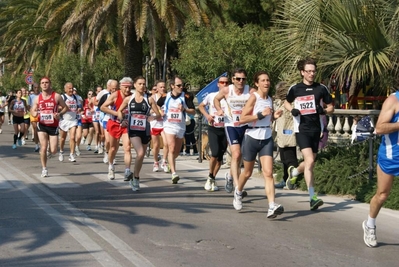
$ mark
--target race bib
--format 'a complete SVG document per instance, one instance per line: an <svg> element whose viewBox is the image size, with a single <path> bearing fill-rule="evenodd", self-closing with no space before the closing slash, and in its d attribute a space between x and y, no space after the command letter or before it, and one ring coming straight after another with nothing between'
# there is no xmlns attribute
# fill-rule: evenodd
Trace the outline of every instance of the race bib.
<svg viewBox="0 0 399 267"><path fill-rule="evenodd" d="M146 129L146 121L147 123L146 117L145 115L137 114L132 114L131 117L130 126L130 130L145 131Z"/></svg>
<svg viewBox="0 0 399 267"><path fill-rule="evenodd" d="M40 112L40 122L44 124L53 124L54 122L54 116L53 111L49 110L45 110Z"/></svg>
<svg viewBox="0 0 399 267"><path fill-rule="evenodd" d="M215 114L214 117L214 121L213 126L217 128L224 127L224 116L219 116Z"/></svg>
<svg viewBox="0 0 399 267"><path fill-rule="evenodd" d="M295 107L300 111L301 115L314 114L316 113L316 108L315 99L314 95L311 95L307 96L297 97L295 100Z"/></svg>
<svg viewBox="0 0 399 267"><path fill-rule="evenodd" d="M180 109L170 108L167 115L167 121L170 122L178 123L182 122L183 113L182 112Z"/></svg>
<svg viewBox="0 0 399 267"><path fill-rule="evenodd" d="M86 109L85 113L86 117L91 117L92 116L91 111L92 110Z"/></svg>
<svg viewBox="0 0 399 267"><path fill-rule="evenodd" d="M235 127L240 126L240 122L239 124L241 114L242 112L242 110L232 110L232 117L234 124Z"/></svg>
<svg viewBox="0 0 399 267"><path fill-rule="evenodd" d="M77 111L77 105L75 101L67 100L66 103L67 106L69 107L70 111L75 112Z"/></svg>

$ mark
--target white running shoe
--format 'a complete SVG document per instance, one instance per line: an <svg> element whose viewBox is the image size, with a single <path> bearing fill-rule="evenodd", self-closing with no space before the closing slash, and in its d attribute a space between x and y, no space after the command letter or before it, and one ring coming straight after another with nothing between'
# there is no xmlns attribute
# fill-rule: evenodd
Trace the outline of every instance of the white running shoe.
<svg viewBox="0 0 399 267"><path fill-rule="evenodd" d="M219 187L218 187L215 179L214 178L211 184L211 191L219 191Z"/></svg>
<svg viewBox="0 0 399 267"><path fill-rule="evenodd" d="M153 172L158 172L159 168L159 163L158 162L154 162L153 167Z"/></svg>
<svg viewBox="0 0 399 267"><path fill-rule="evenodd" d="M76 162L76 160L73 154L70 154L69 159L69 161L74 162Z"/></svg>
<svg viewBox="0 0 399 267"><path fill-rule="evenodd" d="M166 161L163 167L164 172L166 173L170 173L170 167L168 163Z"/></svg>
<svg viewBox="0 0 399 267"><path fill-rule="evenodd" d="M75 147L75 152L76 156L80 156L81 154L81 152L78 146Z"/></svg>
<svg viewBox="0 0 399 267"><path fill-rule="evenodd" d="M233 205L235 209L239 211L240 210L242 209L242 195L239 195L237 192L237 190L235 190L234 195Z"/></svg>
<svg viewBox="0 0 399 267"><path fill-rule="evenodd" d="M108 174L108 179L110 180L114 180L115 178L115 176L114 169L109 169Z"/></svg>
<svg viewBox="0 0 399 267"><path fill-rule="evenodd" d="M204 186L204 189L207 191L211 191L212 187L212 178L210 178L208 177L206 182Z"/></svg>
<svg viewBox="0 0 399 267"><path fill-rule="evenodd" d="M376 247L378 243L377 244L376 230L376 226L375 228L371 228L367 226L367 220L363 221L362 225L364 232L364 240L365 244L369 247Z"/></svg>
<svg viewBox="0 0 399 267"><path fill-rule="evenodd" d="M48 170L47 169L43 169L41 175L42 178L47 177L48 177Z"/></svg>
<svg viewBox="0 0 399 267"><path fill-rule="evenodd" d="M173 173L172 176L172 184L177 184L180 179L179 175L177 173Z"/></svg>
<svg viewBox="0 0 399 267"><path fill-rule="evenodd" d="M108 154L106 151L104 154L103 161L106 165L108 162Z"/></svg>
<svg viewBox="0 0 399 267"><path fill-rule="evenodd" d="M25 139L22 139L22 143L21 141L22 145L25 145L26 144Z"/></svg>
<svg viewBox="0 0 399 267"><path fill-rule="evenodd" d="M100 145L98 149L98 154L100 154L104 153L104 149L102 145Z"/></svg>
<svg viewBox="0 0 399 267"><path fill-rule="evenodd" d="M131 187L133 191L140 191L140 188L139 179L135 178L134 177L131 181L130 179L130 183L129 181Z"/></svg>
<svg viewBox="0 0 399 267"><path fill-rule="evenodd" d="M59 152L59 157L58 158L60 162L63 162L64 160L63 152Z"/></svg>
<svg viewBox="0 0 399 267"><path fill-rule="evenodd" d="M87 151L91 151L92 150L90 145L87 145L86 149Z"/></svg>
<svg viewBox="0 0 399 267"><path fill-rule="evenodd" d="M85 144L86 140L85 138L82 138L80 143L81 145Z"/></svg>
<svg viewBox="0 0 399 267"><path fill-rule="evenodd" d="M268 209L267 218L275 218L278 216L276 215L281 215L284 211L284 209L282 205L278 204L275 203L274 207Z"/></svg>

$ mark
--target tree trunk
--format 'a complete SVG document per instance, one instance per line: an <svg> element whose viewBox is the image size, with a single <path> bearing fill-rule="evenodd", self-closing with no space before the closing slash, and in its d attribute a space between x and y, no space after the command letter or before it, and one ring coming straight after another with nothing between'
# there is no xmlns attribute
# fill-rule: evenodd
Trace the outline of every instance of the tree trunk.
<svg viewBox="0 0 399 267"><path fill-rule="evenodd" d="M138 76L141 76L143 72L143 44L141 39L137 41L137 37L133 23L129 28L125 44L124 59L124 75L133 79Z"/></svg>

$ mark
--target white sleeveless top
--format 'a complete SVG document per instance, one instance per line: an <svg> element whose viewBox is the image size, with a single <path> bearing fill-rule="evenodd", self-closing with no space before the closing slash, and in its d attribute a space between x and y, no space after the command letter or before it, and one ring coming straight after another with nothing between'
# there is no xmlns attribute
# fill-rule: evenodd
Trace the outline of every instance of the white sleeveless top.
<svg viewBox="0 0 399 267"><path fill-rule="evenodd" d="M152 120L150 123L151 128L163 128L163 118L161 118L157 120ZM159 100L158 94L155 94L153 98L154 98L154 99L157 104L158 98ZM157 114L153 113L150 115L154 116Z"/></svg>
<svg viewBox="0 0 399 267"><path fill-rule="evenodd" d="M218 92L212 92L214 93L209 93L204 99L202 103L206 106L209 106L209 114L214 117L214 121L213 125L209 125L217 128L224 128L225 125L224 120L224 116L219 116L215 113L217 113L217 111L214 104L214 99ZM227 108L227 104L224 98L220 102L221 110L222 108L223 112L226 112Z"/></svg>
<svg viewBox="0 0 399 267"><path fill-rule="evenodd" d="M271 116L273 115L269 115L267 116L261 120L257 120L248 124L249 128L247 129L246 134L253 138L257 140L264 140L272 137L271 122ZM255 98L256 96L256 101L254 106L252 115L256 115L258 112L262 112L265 108L269 107L273 110L273 103L272 98L268 96L266 99L261 98L259 94L256 92L254 92Z"/></svg>
<svg viewBox="0 0 399 267"><path fill-rule="evenodd" d="M185 118L186 114L178 108L180 104L186 109L188 108L185 102L184 95L184 91L177 99L173 99L171 96L171 92L168 92L166 97L164 106L165 114L163 121L163 124L164 128L170 128L180 130L184 130L186 129Z"/></svg>
<svg viewBox="0 0 399 267"><path fill-rule="evenodd" d="M245 85L244 89L242 94L238 95L235 93L234 86L232 83L230 86L229 84L229 92L228 96L226 100L227 104L227 107L225 113L225 126L241 127L247 125L245 124L239 124L240 117L243 109L250 96L250 90L248 85Z"/></svg>

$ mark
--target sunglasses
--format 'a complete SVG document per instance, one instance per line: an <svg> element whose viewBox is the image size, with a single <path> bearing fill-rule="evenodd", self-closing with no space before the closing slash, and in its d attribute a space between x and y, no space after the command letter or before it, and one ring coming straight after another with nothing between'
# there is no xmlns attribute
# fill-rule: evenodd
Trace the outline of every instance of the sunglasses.
<svg viewBox="0 0 399 267"><path fill-rule="evenodd" d="M247 78L245 77L233 77L235 80L241 82L242 81L246 81Z"/></svg>
<svg viewBox="0 0 399 267"><path fill-rule="evenodd" d="M309 74L312 73L316 74L316 71L314 70L305 70L303 71Z"/></svg>
<svg viewBox="0 0 399 267"><path fill-rule="evenodd" d="M228 81L220 81L217 83L227 85L228 83Z"/></svg>
<svg viewBox="0 0 399 267"><path fill-rule="evenodd" d="M180 88L183 87L183 84L176 84L175 86Z"/></svg>

